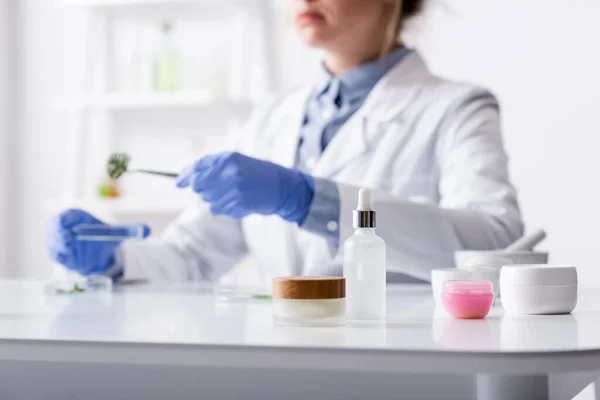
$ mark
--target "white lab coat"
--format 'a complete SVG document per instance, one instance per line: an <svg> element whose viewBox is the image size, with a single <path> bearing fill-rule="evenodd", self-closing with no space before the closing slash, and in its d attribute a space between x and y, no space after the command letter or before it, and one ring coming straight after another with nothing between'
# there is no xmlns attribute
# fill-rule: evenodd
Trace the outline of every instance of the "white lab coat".
<svg viewBox="0 0 600 400"><path fill-rule="evenodd" d="M340 244L353 233L352 212L356 205L358 188L365 187L373 189L374 208L377 212L377 231L387 244L387 270L422 280L429 280L431 268L453 267L453 251L461 249L494 249L506 246L522 234L523 228L515 191L509 180L500 129L497 101L489 92L469 84L446 81L430 74L421 57L415 51L385 75L374 88L362 106L337 133L312 170L314 176L330 179L338 183L341 207L339 230ZM126 278L146 278L162 280L217 280L249 253L257 263L265 280L277 276L340 274L343 257L343 245L335 249L324 239L276 216L252 215L240 221L210 214L208 207L199 200L198 205L186 211L171 225L160 239L126 242L121 246ZM251 119L240 140L239 151L251 156L272 161L288 167L294 166L300 128L311 87L307 86L276 99Z"/></svg>

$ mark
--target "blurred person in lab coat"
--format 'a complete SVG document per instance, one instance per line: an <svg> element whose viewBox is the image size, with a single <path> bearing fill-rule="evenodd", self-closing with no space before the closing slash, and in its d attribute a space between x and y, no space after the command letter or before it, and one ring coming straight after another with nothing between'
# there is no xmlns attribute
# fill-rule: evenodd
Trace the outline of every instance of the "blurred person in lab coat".
<svg viewBox="0 0 600 400"><path fill-rule="evenodd" d="M342 274L343 241L353 233L352 212L356 205L358 188L371 188L378 217L378 234L388 243L388 281L428 281L431 268L453 267L453 252L462 249L494 249L504 247L522 235L523 227L515 191L510 182L500 129L498 101L488 90L466 83L448 81L432 75L418 52L403 45L400 34L407 21L421 12L424 0L287 0L287 4L300 37L307 45L324 50L319 77L272 100L257 111L241 134L236 152L205 156L181 173L176 185L197 192L200 201L172 223L161 237L115 243L74 241L73 228L80 224L101 222L83 210L67 210L51 221L47 245L52 259L82 274L100 273L115 277L181 281L194 280L217 280L247 255L253 256L264 277Z"/></svg>

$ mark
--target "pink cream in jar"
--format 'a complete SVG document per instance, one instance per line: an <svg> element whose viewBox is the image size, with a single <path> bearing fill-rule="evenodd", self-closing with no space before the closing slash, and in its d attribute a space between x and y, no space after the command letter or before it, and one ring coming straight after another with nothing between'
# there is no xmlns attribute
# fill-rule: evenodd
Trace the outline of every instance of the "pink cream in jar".
<svg viewBox="0 0 600 400"><path fill-rule="evenodd" d="M493 286L491 282L487 281L450 281L444 282L441 298L445 308L454 318L461 319L478 319L485 318L490 310L494 299Z"/></svg>

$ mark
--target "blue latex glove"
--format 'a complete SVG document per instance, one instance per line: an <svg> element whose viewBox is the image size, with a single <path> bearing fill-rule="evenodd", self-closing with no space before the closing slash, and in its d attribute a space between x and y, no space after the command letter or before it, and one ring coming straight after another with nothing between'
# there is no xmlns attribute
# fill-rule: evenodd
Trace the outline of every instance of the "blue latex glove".
<svg viewBox="0 0 600 400"><path fill-rule="evenodd" d="M239 220L252 213L266 215L277 214L287 221L302 224L308 213L314 194L314 179L298 170L286 168L273 163L248 157L234 152L207 156L196 162L193 166L188 168L178 177L177 186L181 188L190 187L210 204L211 212L216 215L225 215Z"/></svg>
<svg viewBox="0 0 600 400"><path fill-rule="evenodd" d="M83 210L71 209L64 212L52 219L48 227L47 236L47 247L50 258L63 265L70 270L75 271L83 275L99 274L107 270L114 262L114 252L121 242L117 241L84 241L76 240L73 228L81 224L104 224L104 223ZM150 234L150 230L147 226L143 226L143 236L146 237Z"/></svg>

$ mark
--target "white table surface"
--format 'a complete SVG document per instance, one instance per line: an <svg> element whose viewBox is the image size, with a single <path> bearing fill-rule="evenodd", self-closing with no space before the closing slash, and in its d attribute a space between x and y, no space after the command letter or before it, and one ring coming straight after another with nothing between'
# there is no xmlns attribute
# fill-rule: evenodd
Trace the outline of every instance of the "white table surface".
<svg viewBox="0 0 600 400"><path fill-rule="evenodd" d="M454 320L435 307L428 286L390 286L388 290L388 319L384 322L348 322L344 327L326 328L273 327L270 301L218 302L207 285L189 284L166 286L132 286L118 288L109 296L87 294L54 296L44 295L44 282L0 281L0 357L0 361L81 362L234 368L264 368L406 373L505 374L547 375L559 373L600 370L600 291L581 290L577 309L570 315L513 317L505 315L500 307L495 307L486 320Z"/></svg>
<svg viewBox="0 0 600 400"><path fill-rule="evenodd" d="M456 320L449 317L443 311L435 308L427 286L390 286L388 290L388 319L384 322L348 322L344 327L324 328L273 327L270 301L217 302L212 291L207 285L187 284L164 286L134 286L118 288L111 296L77 295L46 296L43 282L19 281L1 281L0 286L0 338L4 344L17 341L53 343L78 342L121 344L176 345L180 348L241 346L245 348L261 347L270 350L282 348L322 348L341 351L383 351L387 354L407 353L437 355L469 354L489 357L501 354L503 359L541 356L545 358L564 355L579 356L600 353L600 291L586 290L580 293L579 304L572 315L507 317L500 307L495 307L486 320Z"/></svg>

